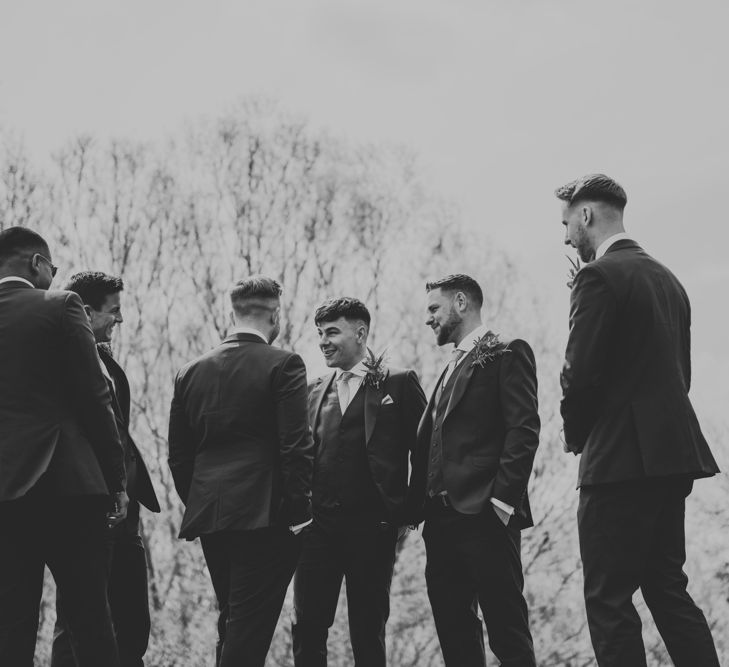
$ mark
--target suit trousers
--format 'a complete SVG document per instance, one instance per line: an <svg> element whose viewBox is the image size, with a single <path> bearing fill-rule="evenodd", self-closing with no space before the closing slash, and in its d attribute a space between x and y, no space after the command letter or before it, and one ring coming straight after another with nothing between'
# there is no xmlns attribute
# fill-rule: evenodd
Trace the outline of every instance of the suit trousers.
<svg viewBox="0 0 729 667"><path fill-rule="evenodd" d="M200 539L220 610L218 625L219 639L216 654L216 666L221 667L263 667L281 611L288 586L293 575L301 550L301 535L295 535L286 527L270 527L254 530L231 530L202 535Z"/></svg>
<svg viewBox="0 0 729 667"><path fill-rule="evenodd" d="M119 654L121 667L145 667L143 658L148 646L151 625L149 608L146 557L142 539L139 533L139 503L131 500L127 520L107 533L107 560L109 571L108 596ZM51 667L76 667L71 638L65 619L62 596L57 592L56 604L57 618L54 634Z"/></svg>
<svg viewBox="0 0 729 667"><path fill-rule="evenodd" d="M521 562L519 529L502 523L489 503L480 514L472 515L461 514L437 498L428 502L423 535L426 547L426 582L438 636L446 667L486 667L482 622L477 615L479 605L483 615L491 649L503 667L535 667L536 663L528 619L528 610L523 594L524 581Z"/></svg>
<svg viewBox="0 0 729 667"><path fill-rule="evenodd" d="M0 503L0 652L0 664L16 667L33 667L33 663L45 566L48 566L65 601L66 619L78 649L77 660L78 667L118 667L119 661L107 597L106 514L109 508L108 497L86 496L62 498L46 496L41 492L32 490L24 497L14 501Z"/></svg>
<svg viewBox="0 0 729 667"><path fill-rule="evenodd" d="M397 539L397 526L370 518L354 517L348 522L324 527L316 521L305 529L303 551L294 579L295 624L292 629L295 667L327 667L327 634L334 621L342 580L345 579L350 637L355 667L386 667L385 629L390 609L389 603L390 587L393 574Z"/></svg>
<svg viewBox="0 0 729 667"><path fill-rule="evenodd" d="M646 656L641 634L641 621L632 601L633 595L639 588L676 667L719 667L719 662L706 619L687 592L687 578L682 568L686 558L684 525L685 499L692 489L692 481L681 478L665 478L581 487L578 509L578 525L584 576L584 590L589 629L599 667L646 667Z"/></svg>

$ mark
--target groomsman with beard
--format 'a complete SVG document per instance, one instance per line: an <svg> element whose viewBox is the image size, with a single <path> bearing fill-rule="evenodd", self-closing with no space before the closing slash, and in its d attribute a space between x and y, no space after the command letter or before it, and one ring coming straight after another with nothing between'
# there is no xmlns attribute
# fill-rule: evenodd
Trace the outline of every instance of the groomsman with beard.
<svg viewBox="0 0 729 667"><path fill-rule="evenodd" d="M150 631L146 556L140 531L140 503L153 512L160 512L160 507L144 461L129 431L130 421L130 388L126 375L111 353L109 346L115 327L123 322L121 306L121 293L124 288L122 279L100 272L87 271L73 275L64 288L81 296L97 346L101 369L108 386L117 426L124 447L129 501L126 519L108 532L109 575L108 593L121 667L143 667L143 657L147 649ZM57 593L57 617L51 660L52 667L75 667L76 663L72 650L73 641L67 627L61 594Z"/></svg>
<svg viewBox="0 0 729 667"><path fill-rule="evenodd" d="M688 395L691 377L690 344L690 302L681 284L667 268L655 260L625 233L622 216L628 198L620 185L603 174L591 174L557 189L556 195L561 201L566 244L574 246L585 264L572 281L569 337L561 379L563 392L561 410L567 451L580 455L578 526L583 567L586 608L593 646L600 667L646 666L640 619L631 599L639 587L674 664L680 667L718 667L719 662L705 617L687 593L687 578L682 569L686 557L684 524L685 498L690 493L694 479L713 475L719 471L701 431Z"/></svg>
<svg viewBox="0 0 729 667"><path fill-rule="evenodd" d="M342 580L345 579L351 644L355 667L382 667L386 665L385 628L389 613L389 595L398 538L409 521L405 508L408 486L408 462L415 445L417 426L425 405L425 398L414 371L383 367L382 361L368 355L367 343L371 317L363 302L352 298L331 299L318 307L314 318L326 364L335 371L311 384L309 390L309 413L316 451L313 491L313 523L305 529L303 551L294 579L295 622L293 640L296 667L325 667L327 663L327 636L335 616Z"/></svg>
<svg viewBox="0 0 729 667"><path fill-rule="evenodd" d="M81 667L114 667L120 665L107 600L106 530L125 519L127 503L124 455L91 330L79 296L71 292L48 290L56 271L48 246L42 237L27 228L12 227L0 232L0 439L0 664L4 667L32 667L46 564L65 600L66 620L75 640L77 664Z"/></svg>
<svg viewBox="0 0 729 667"><path fill-rule="evenodd" d="M504 343L481 323L482 291L477 282L468 276L457 274L427 284L427 325L432 328L439 346L453 343L452 358L439 378L419 426L416 456L413 467L410 502L416 523L425 520L423 535L427 552L426 583L446 667L486 667L482 625L477 613L480 606L492 651L504 667L535 667L536 663L523 590L524 581L520 553L520 530L533 525L527 488L539 437L540 421L537 409L537 381L534 355L526 341L517 339Z"/></svg>
<svg viewBox="0 0 729 667"><path fill-rule="evenodd" d="M306 369L299 355L272 346L280 331L280 285L270 278L255 276L238 282L230 292L234 328L219 346L184 366L177 374L171 408L169 435L169 464L178 494L186 506L179 537L191 540L199 536L220 609L217 665L221 667L263 667L301 548L300 530L311 520L311 482L314 451L307 419Z"/></svg>

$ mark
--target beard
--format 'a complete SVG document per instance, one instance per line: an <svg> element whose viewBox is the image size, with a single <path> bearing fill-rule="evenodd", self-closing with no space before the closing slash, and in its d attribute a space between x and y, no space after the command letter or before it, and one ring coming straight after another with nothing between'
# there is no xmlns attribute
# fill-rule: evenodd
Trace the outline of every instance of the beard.
<svg viewBox="0 0 729 667"><path fill-rule="evenodd" d="M439 346L442 346L450 342L453 334L456 329L461 323L462 319L454 310L451 310L446 321L440 325L437 335L436 341Z"/></svg>
<svg viewBox="0 0 729 667"><path fill-rule="evenodd" d="M578 236L574 245L580 259L583 263L588 263L594 260L595 256L595 250L592 246L592 244L585 230L581 228L579 228Z"/></svg>

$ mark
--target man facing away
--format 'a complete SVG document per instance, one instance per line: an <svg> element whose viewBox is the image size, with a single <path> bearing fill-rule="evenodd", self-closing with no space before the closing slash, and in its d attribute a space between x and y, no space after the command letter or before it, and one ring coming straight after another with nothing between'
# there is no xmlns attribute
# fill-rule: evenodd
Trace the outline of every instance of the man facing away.
<svg viewBox="0 0 729 667"><path fill-rule="evenodd" d="M44 568L47 564L64 599L68 626L75 638L77 664L81 667L116 667L119 663L107 598L106 531L125 519L127 502L123 450L88 321L79 296L67 291L47 291L56 272L48 245L41 236L26 228L12 227L0 232L0 439L0 645L0 664L15 667L32 667L43 586Z"/></svg>
<svg viewBox="0 0 729 667"><path fill-rule="evenodd" d="M690 493L694 479L713 475L719 471L700 429L688 396L691 377L690 346L690 304L682 285L668 269L650 256L625 233L622 216L628 198L620 185L605 175L592 173L555 191L561 202L566 244L576 247L581 260L589 263L576 274L571 291L570 332L561 379L563 392L561 408L567 450L580 455L578 526L583 567L586 608L593 646L600 667L646 666L640 619L631 600L639 587L675 666L707 667L720 665L704 615L687 593L687 579L681 568L686 558L684 525L685 497Z"/></svg>
<svg viewBox="0 0 729 667"><path fill-rule="evenodd" d="M121 307L121 293L124 288L122 279L101 272L85 271L72 276L64 288L81 296L99 352L100 366L110 393L117 426L124 447L129 501L126 519L109 531L108 537L109 577L108 593L121 667L144 667L143 657L147 649L151 626L148 600L147 567L144 548L140 532L140 502L152 512L160 512L160 507L144 461L129 431L130 421L130 389L126 374L112 356L108 348L115 327L123 322ZM51 667L72 667L76 665L72 651L72 640L65 621L61 596L57 594L57 619L52 652Z"/></svg>
<svg viewBox="0 0 729 667"><path fill-rule="evenodd" d="M533 525L527 490L527 485L538 443L540 424L538 413L536 368L532 349L523 339L501 342L481 321L483 294L476 280L458 273L427 284L427 325L432 328L439 346L453 343L452 359L440 377L418 429L418 447L412 474L411 499L415 522L425 521L423 533L427 554L426 583L446 667L484 667L486 663L481 621L477 613L479 605L483 615L491 649L504 667L532 667L536 665L523 590L524 581L520 553L520 530Z"/></svg>
<svg viewBox="0 0 729 667"><path fill-rule="evenodd" d="M313 382L309 390L309 415L316 451L313 491L313 523L304 530L302 555L294 579L295 624L292 632L296 667L325 667L327 663L327 637L334 620L341 584L345 579L351 643L355 667L384 667L386 663L385 628L389 613L389 595L399 531L409 522L405 509L408 486L408 463L415 446L417 427L426 402L415 372L386 367L368 355L367 342L370 326L370 313L359 299L340 298L327 301L317 309L314 318L325 363L335 372Z"/></svg>
<svg viewBox="0 0 729 667"><path fill-rule="evenodd" d="M169 464L178 493L186 506L179 537L190 540L199 536L220 609L218 659L219 667L263 667L301 547L300 529L312 519L310 506L313 448L307 416L306 369L300 356L272 346L280 330L280 285L270 278L255 276L238 282L230 292L234 328L219 346L183 367L176 376L169 427Z"/></svg>

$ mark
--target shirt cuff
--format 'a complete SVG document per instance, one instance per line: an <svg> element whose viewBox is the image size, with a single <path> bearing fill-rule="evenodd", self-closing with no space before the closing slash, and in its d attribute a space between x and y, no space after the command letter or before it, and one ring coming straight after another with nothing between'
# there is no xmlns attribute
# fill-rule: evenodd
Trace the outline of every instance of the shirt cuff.
<svg viewBox="0 0 729 667"><path fill-rule="evenodd" d="M288 527L290 531L295 533L312 523L313 519L309 519L309 520L303 523Z"/></svg>
<svg viewBox="0 0 729 667"><path fill-rule="evenodd" d="M491 503L508 514L509 516L513 515L515 511L513 507L493 497L490 498Z"/></svg>

